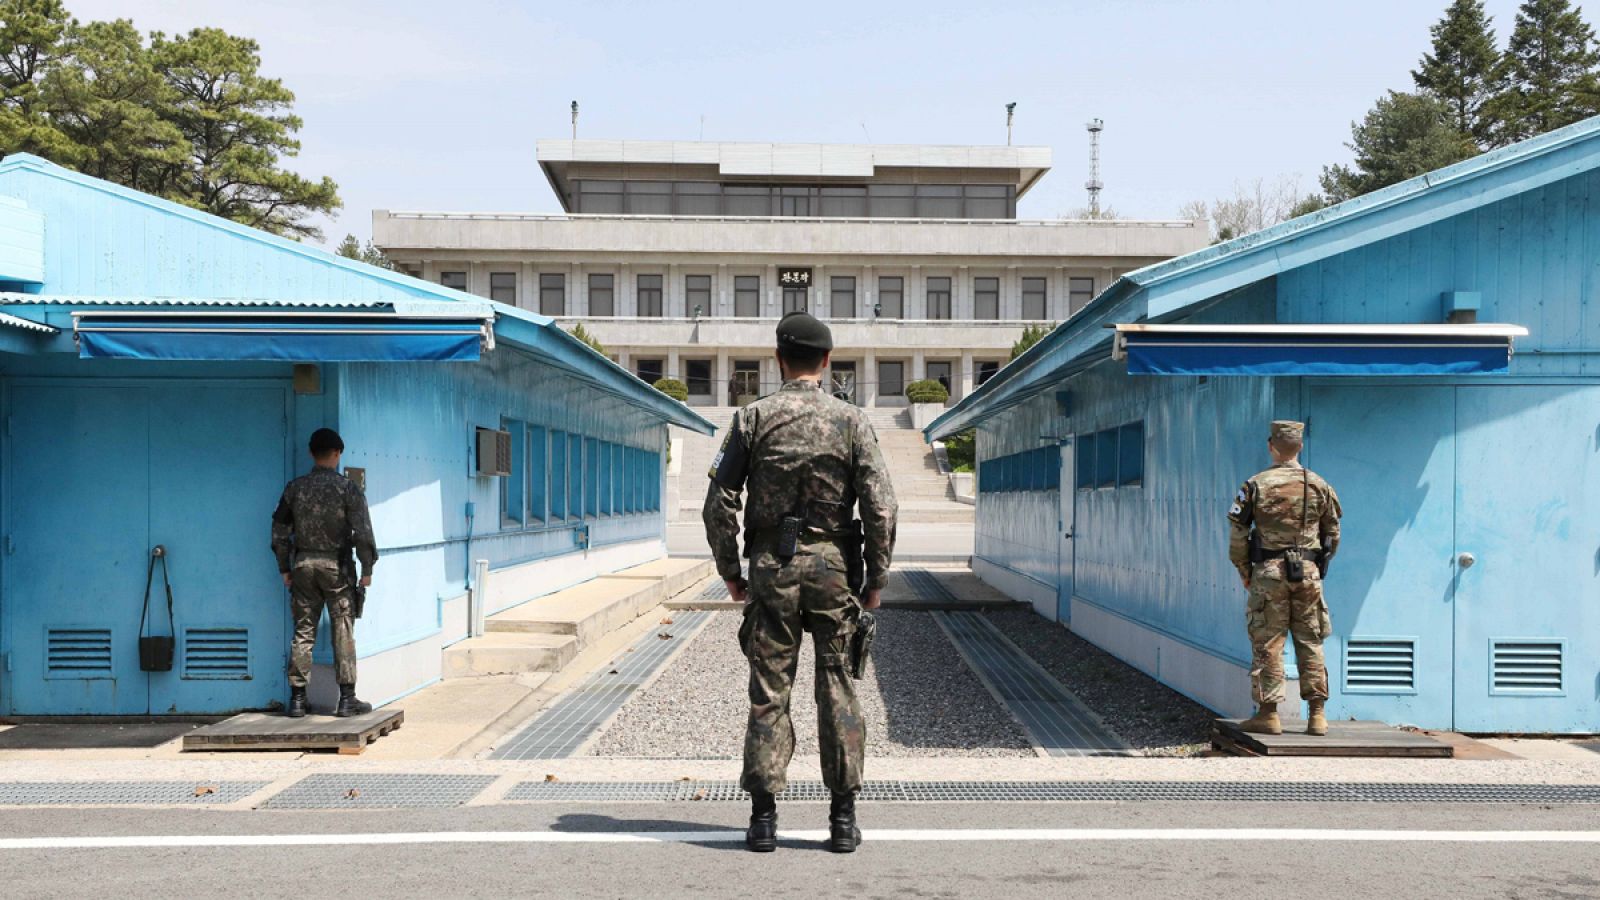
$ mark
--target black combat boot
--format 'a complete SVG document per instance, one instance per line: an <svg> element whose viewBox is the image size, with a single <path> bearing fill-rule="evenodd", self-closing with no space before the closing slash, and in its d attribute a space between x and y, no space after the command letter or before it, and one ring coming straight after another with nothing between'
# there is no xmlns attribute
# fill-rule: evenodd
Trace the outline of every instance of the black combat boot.
<svg viewBox="0 0 1600 900"><path fill-rule="evenodd" d="M856 823L855 806L855 792L833 794L830 811L830 827L829 850L836 853L853 853L863 838Z"/></svg>
<svg viewBox="0 0 1600 900"><path fill-rule="evenodd" d="M303 687L291 687L291 694L286 712L287 717L297 718L306 716L308 711L307 698L307 689Z"/></svg>
<svg viewBox="0 0 1600 900"><path fill-rule="evenodd" d="M752 814L746 836L747 849L753 852L773 852L777 845L776 835L777 821L776 800L775 795L765 792L752 792Z"/></svg>
<svg viewBox="0 0 1600 900"><path fill-rule="evenodd" d="M355 697L355 685L340 685L340 697L334 715L338 717L347 717L361 715L371 712L373 708L370 703L363 702Z"/></svg>

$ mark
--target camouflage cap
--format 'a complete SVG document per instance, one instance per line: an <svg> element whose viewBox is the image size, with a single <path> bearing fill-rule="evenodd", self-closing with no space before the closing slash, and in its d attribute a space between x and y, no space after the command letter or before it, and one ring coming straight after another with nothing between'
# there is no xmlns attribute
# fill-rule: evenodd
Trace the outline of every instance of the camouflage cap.
<svg viewBox="0 0 1600 900"><path fill-rule="evenodd" d="M1271 423L1270 428L1269 439L1273 440L1291 442L1298 442L1303 440L1305 426L1302 422L1286 420L1276 420Z"/></svg>
<svg viewBox="0 0 1600 900"><path fill-rule="evenodd" d="M833 347L831 332L827 326L809 314L801 311L791 311L782 318L776 331L778 349L799 348L826 351L831 351Z"/></svg>

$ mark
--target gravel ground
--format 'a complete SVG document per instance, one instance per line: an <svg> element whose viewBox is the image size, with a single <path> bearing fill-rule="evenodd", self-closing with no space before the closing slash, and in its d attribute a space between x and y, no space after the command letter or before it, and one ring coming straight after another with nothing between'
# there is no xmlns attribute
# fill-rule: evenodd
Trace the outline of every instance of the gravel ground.
<svg viewBox="0 0 1600 900"><path fill-rule="evenodd" d="M1214 713L1029 609L984 611L984 615L1019 647L1104 719L1128 744L1150 756L1188 756L1207 750Z"/></svg>
<svg viewBox="0 0 1600 900"><path fill-rule="evenodd" d="M1035 757L1024 732L967 667L932 618L925 613L887 609L879 612L879 632L866 678L857 682L858 696L869 727L868 755L878 757ZM715 616L657 679L631 698L588 751L593 756L704 758L740 757L747 714L747 664L736 643L740 614L722 611ZM801 655L792 702L797 759L817 754L816 708L813 693L814 656L809 640Z"/></svg>

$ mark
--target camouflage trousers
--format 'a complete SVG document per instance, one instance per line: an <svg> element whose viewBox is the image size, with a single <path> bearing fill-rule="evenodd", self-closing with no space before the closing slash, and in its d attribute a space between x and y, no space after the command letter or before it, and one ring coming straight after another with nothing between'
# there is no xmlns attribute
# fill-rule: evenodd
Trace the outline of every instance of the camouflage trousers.
<svg viewBox="0 0 1600 900"><path fill-rule="evenodd" d="M357 673L356 656L353 632L353 585L334 561L300 560L291 571L291 610L294 628L288 670L288 680L291 687L304 688L308 685L319 621L325 607L329 614L337 680L340 685L355 685Z"/></svg>
<svg viewBox="0 0 1600 900"><path fill-rule="evenodd" d="M770 553L755 553L751 561L749 596L738 638L750 666L749 697L751 703L745 742L742 786L745 790L777 793L786 786L786 774L796 742L790 712L790 697L805 633L811 633L816 655L815 689L822 774L826 786L835 793L858 791L861 787L866 730L848 668L849 643L861 608L847 587L845 565L837 546L821 544L805 547L786 564Z"/></svg>
<svg viewBox="0 0 1600 900"><path fill-rule="evenodd" d="M1293 639L1299 672L1300 695L1303 700L1325 700L1329 694L1322 642L1331 632L1331 624L1316 567L1307 562L1305 566L1306 579L1296 584L1285 579L1283 560L1269 560L1254 565L1247 608L1247 627L1253 650L1251 671L1253 698L1256 703L1282 703L1285 699L1283 654L1286 634Z"/></svg>

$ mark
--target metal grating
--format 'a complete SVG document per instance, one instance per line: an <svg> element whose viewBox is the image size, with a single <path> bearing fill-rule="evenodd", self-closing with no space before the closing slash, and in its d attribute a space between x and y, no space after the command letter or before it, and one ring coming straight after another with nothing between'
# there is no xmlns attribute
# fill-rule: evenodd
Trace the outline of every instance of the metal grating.
<svg viewBox="0 0 1600 900"><path fill-rule="evenodd" d="M46 677L57 679L113 679L111 630L103 628L81 628L63 627L47 629L46 638Z"/></svg>
<svg viewBox="0 0 1600 900"><path fill-rule="evenodd" d="M898 570L910 588L925 602L933 604L942 604L959 605L963 603L962 599L956 595L932 572L924 568L907 568Z"/></svg>
<svg viewBox="0 0 1600 900"><path fill-rule="evenodd" d="M681 647L691 640L715 613L707 611L679 611L674 613L672 626L651 630L632 645L631 651L620 655L614 667L602 667L537 715L513 737L493 751L491 759L551 759L571 756ZM669 634L671 638L663 639L660 634Z"/></svg>
<svg viewBox="0 0 1600 900"><path fill-rule="evenodd" d="M1518 639L1512 640L1498 639L1491 642L1492 694L1527 694L1556 695L1564 692L1564 641L1554 640Z"/></svg>
<svg viewBox="0 0 1600 900"><path fill-rule="evenodd" d="M0 806L117 805L215 805L236 802L266 787L270 781L232 781L212 782L200 781L166 782L145 782L0 782Z"/></svg>
<svg viewBox="0 0 1600 900"><path fill-rule="evenodd" d="M1415 640L1410 638L1351 638L1345 644L1345 691L1377 693L1411 693L1415 691Z"/></svg>
<svg viewBox="0 0 1600 900"><path fill-rule="evenodd" d="M719 578L714 580L699 593L695 599L699 602L713 602L726 601L731 599L725 582Z"/></svg>
<svg viewBox="0 0 1600 900"><path fill-rule="evenodd" d="M185 629L183 654L183 679L244 680L250 678L249 641L248 629L241 627L202 628L193 627Z"/></svg>
<svg viewBox="0 0 1600 900"><path fill-rule="evenodd" d="M1092 712L1085 704L1012 643L979 612L934 612L945 632L972 669L1024 727L1034 742L1052 756L1093 756L1129 754L1131 749Z"/></svg>
<svg viewBox="0 0 1600 900"><path fill-rule="evenodd" d="M459 806L471 800L497 779L492 775L392 774L365 773L361 774L313 774L291 785L262 804L264 808L308 808L323 809L411 807L416 808L443 808Z"/></svg>
<svg viewBox="0 0 1600 900"><path fill-rule="evenodd" d="M1283 782L1080 782L868 781L860 794L862 801L930 803L979 802L1215 802L1600 804L1600 785ZM510 801L547 802L720 802L747 801L749 795L733 781L627 782L529 782L518 783L505 797ZM820 781L791 782L779 801L824 802L830 794Z"/></svg>

